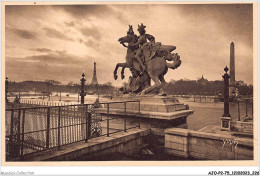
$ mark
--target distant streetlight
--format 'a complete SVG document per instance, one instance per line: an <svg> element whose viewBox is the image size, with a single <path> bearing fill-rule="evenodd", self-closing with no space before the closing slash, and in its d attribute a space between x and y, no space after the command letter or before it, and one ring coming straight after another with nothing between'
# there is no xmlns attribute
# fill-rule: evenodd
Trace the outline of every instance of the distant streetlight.
<svg viewBox="0 0 260 176"><path fill-rule="evenodd" d="M85 75L83 72L82 77L80 80L81 82L81 90L80 94L81 98L81 104L84 104L84 98L86 95L85 88L85 84L86 78L85 80Z"/></svg>

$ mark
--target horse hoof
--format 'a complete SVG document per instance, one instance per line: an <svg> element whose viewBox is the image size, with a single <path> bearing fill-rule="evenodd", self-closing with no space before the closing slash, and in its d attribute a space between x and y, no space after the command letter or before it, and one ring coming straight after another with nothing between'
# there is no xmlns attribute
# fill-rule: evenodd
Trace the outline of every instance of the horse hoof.
<svg viewBox="0 0 260 176"><path fill-rule="evenodd" d="M118 76L116 75L114 75L114 79L117 80Z"/></svg>
<svg viewBox="0 0 260 176"><path fill-rule="evenodd" d="M124 79L126 77L123 75L121 75L121 78Z"/></svg>

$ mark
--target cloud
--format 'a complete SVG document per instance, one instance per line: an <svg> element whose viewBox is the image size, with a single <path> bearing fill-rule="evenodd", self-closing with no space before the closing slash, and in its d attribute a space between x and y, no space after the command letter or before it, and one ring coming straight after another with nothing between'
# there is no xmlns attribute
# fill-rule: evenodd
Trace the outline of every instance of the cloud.
<svg viewBox="0 0 260 176"><path fill-rule="evenodd" d="M53 37L56 38L63 40L73 41L74 40L65 35L61 32L55 29L49 28L43 28L46 32L46 34L48 37L53 38Z"/></svg>
<svg viewBox="0 0 260 176"><path fill-rule="evenodd" d="M99 43L94 41L95 40L89 40L83 43L88 47L90 47L94 49L100 49L100 47Z"/></svg>
<svg viewBox="0 0 260 176"><path fill-rule="evenodd" d="M47 48L33 48L28 50L41 52L48 53L53 51Z"/></svg>
<svg viewBox="0 0 260 176"><path fill-rule="evenodd" d="M74 64L78 64L80 61L80 63L82 62L73 55L69 55L61 52L59 54L53 53L39 55L35 55L22 58L25 61L38 61L42 63L48 64L57 63L64 65L69 64L69 65Z"/></svg>
<svg viewBox="0 0 260 176"><path fill-rule="evenodd" d="M67 58L69 55L68 55L66 50L53 50L46 48L32 48L27 50L32 51L36 51L40 53L46 53L43 55L38 55L28 56L22 59L28 60L26 59L30 59L31 61L32 57L35 61L35 59L40 61L42 59L40 58L49 57L51 58L56 57L54 58L60 57L64 57L66 54ZM74 56L70 55L73 57L76 57ZM54 60L56 60L55 58Z"/></svg>
<svg viewBox="0 0 260 176"><path fill-rule="evenodd" d="M101 38L101 33L98 27L94 26L90 27L84 27L79 29L79 30L81 33L83 35L88 38L91 37L95 39L96 40L100 40Z"/></svg>
<svg viewBox="0 0 260 176"><path fill-rule="evenodd" d="M59 54L57 55L63 56L67 54L67 51L65 50L57 50L53 52L57 54ZM71 55L71 56L75 57L72 55Z"/></svg>
<svg viewBox="0 0 260 176"><path fill-rule="evenodd" d="M28 17L37 18L41 17L43 13L41 12L45 12L49 10L52 6L44 5L38 5L34 6L30 5L6 5L5 8L7 17L8 16L13 16L13 15L17 17L21 16L28 15Z"/></svg>
<svg viewBox="0 0 260 176"><path fill-rule="evenodd" d="M6 73L9 78L13 81L36 80L41 80L52 79L61 81L62 83L66 83L70 81L76 82L80 83L79 82L83 69L87 77L87 81L91 81L91 79L93 72L93 62L98 58L94 58L87 56L80 57L66 53L62 53L62 51L54 51L50 54L33 55L25 57L6 57Z"/></svg>
<svg viewBox="0 0 260 176"><path fill-rule="evenodd" d="M7 32L11 32L24 39L33 40L31 39L36 39L37 35L35 32L23 29L19 29L14 27L6 26L6 30Z"/></svg>
<svg viewBox="0 0 260 176"><path fill-rule="evenodd" d="M205 25L211 21L214 21L218 28L218 33L221 33L222 37L231 37L236 38L239 36L238 40L242 40L249 43L252 47L253 31L253 4L221 4L215 5L205 4L203 5L179 5L179 11L181 15L182 15L184 19L189 19L190 26L194 26L199 25L195 22L200 21L204 21ZM208 26L211 27L216 27L214 26Z"/></svg>
<svg viewBox="0 0 260 176"><path fill-rule="evenodd" d="M112 13L113 13L113 9L110 7L106 5L61 5L59 6L52 6L55 8L59 8L65 11L71 15L72 16L78 18L88 18L91 16L96 16L103 17Z"/></svg>
<svg viewBox="0 0 260 176"><path fill-rule="evenodd" d="M70 27L76 26L74 25L76 24L72 21L70 22L64 22L64 24Z"/></svg>

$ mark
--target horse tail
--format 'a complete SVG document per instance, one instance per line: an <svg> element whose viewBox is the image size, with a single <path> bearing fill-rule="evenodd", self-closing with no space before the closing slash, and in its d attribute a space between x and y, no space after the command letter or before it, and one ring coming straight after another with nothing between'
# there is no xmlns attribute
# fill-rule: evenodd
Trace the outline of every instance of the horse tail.
<svg viewBox="0 0 260 176"><path fill-rule="evenodd" d="M166 63L166 66L169 68L174 70L175 69L176 69L181 65L182 61L180 60L178 60L172 63Z"/></svg>
<svg viewBox="0 0 260 176"><path fill-rule="evenodd" d="M180 57L181 56L177 55L177 59L173 59L173 63L166 63L166 66L169 68L174 70L175 69L176 69L181 65L182 61L181 62Z"/></svg>

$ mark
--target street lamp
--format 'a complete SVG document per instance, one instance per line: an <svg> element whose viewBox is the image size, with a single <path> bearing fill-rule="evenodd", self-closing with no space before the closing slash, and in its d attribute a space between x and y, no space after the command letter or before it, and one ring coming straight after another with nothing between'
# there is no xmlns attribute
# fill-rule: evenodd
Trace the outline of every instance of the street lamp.
<svg viewBox="0 0 260 176"><path fill-rule="evenodd" d="M224 113L221 118L221 130L226 130L230 131L231 125L231 115L229 113L229 79L230 77L228 73L227 73L229 69L228 70L227 65L224 69L225 73L222 77L224 78Z"/></svg>
<svg viewBox="0 0 260 176"><path fill-rule="evenodd" d="M81 84L81 90L80 94L81 98L81 104L84 104L84 97L86 96L85 87L85 81L86 81L84 72L83 72L81 80L80 78Z"/></svg>

